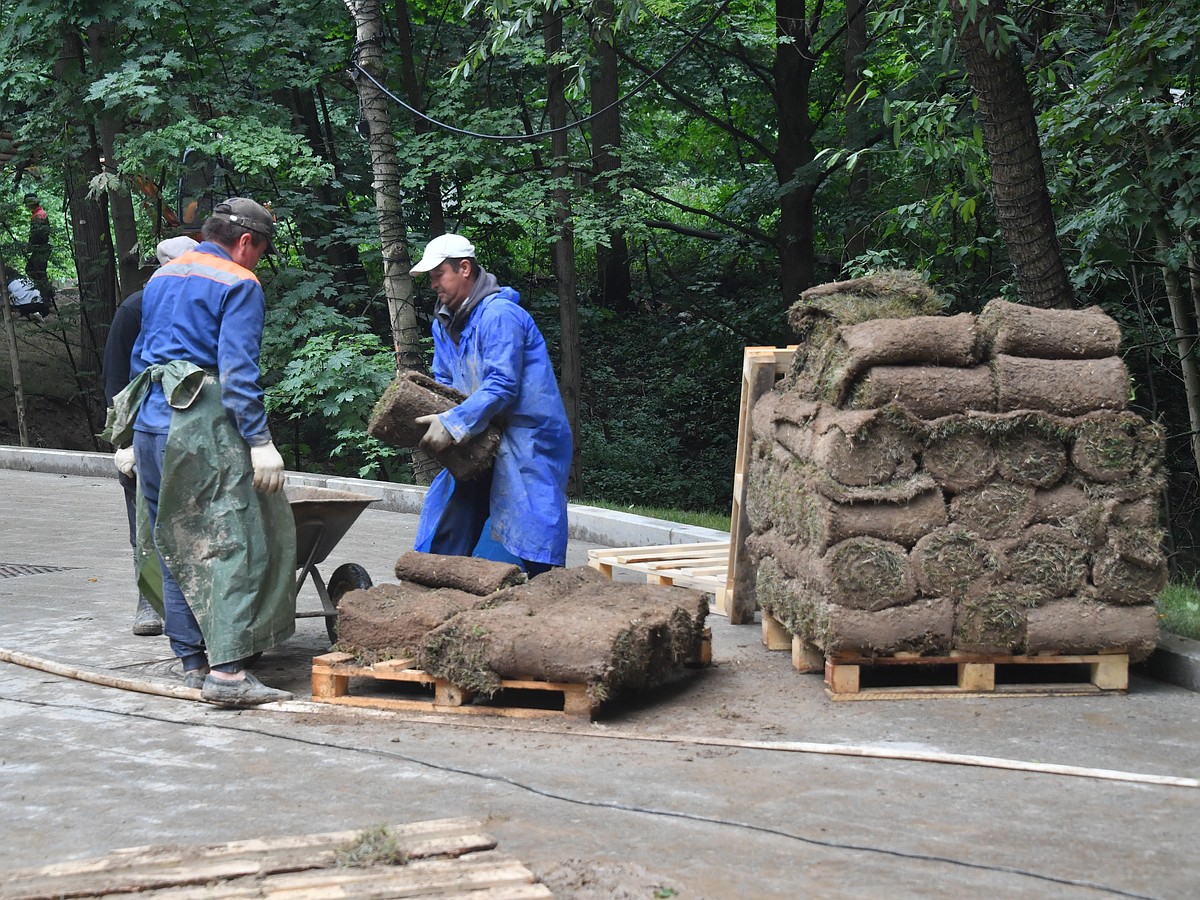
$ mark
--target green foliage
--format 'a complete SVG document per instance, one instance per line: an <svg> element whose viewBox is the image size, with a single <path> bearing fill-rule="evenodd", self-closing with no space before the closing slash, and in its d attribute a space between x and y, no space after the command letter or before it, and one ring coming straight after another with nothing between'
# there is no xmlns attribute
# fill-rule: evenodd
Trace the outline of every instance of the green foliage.
<svg viewBox="0 0 1200 900"><path fill-rule="evenodd" d="M729 330L706 319L696 323L644 320L634 322L596 311L586 319L584 343L594 351L584 377L585 409L581 418L581 459L586 493L623 506L664 507L711 512L730 507L743 344Z"/></svg>
<svg viewBox="0 0 1200 900"><path fill-rule="evenodd" d="M1196 640L1200 640L1200 592L1194 582L1170 584L1157 599L1161 627L1167 631Z"/></svg>
<svg viewBox="0 0 1200 900"><path fill-rule="evenodd" d="M371 409L394 373L394 356L373 334L328 332L310 335L284 366L280 378L267 390L267 406L270 413L293 424L294 440L276 440L282 452L291 453L308 468L369 478L400 476L400 464L408 458L407 452L385 445L365 432Z"/></svg>

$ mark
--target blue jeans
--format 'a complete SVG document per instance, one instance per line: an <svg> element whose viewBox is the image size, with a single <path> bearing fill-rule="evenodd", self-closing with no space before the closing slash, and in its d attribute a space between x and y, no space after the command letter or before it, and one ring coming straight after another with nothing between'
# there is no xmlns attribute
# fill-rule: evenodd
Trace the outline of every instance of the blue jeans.
<svg viewBox="0 0 1200 900"><path fill-rule="evenodd" d="M160 553L159 557L162 573L164 613L164 630L174 654L182 660L184 672L206 668L208 664L202 631L181 590ZM152 533L156 523L163 464L166 450L167 435L134 431L134 444L136 471L147 503ZM211 667L219 671L236 673L245 667L240 661Z"/></svg>

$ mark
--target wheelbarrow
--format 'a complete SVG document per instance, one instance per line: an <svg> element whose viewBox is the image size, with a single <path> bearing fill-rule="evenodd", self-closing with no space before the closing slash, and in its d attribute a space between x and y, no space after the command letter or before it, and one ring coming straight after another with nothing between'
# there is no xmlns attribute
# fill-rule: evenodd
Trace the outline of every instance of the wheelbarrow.
<svg viewBox="0 0 1200 900"><path fill-rule="evenodd" d="M295 590L297 598L306 579L311 578L322 604L321 611L297 611L296 618L324 617L330 642L336 643L338 607L341 598L350 590L371 588L373 582L366 570L358 564L346 563L335 569L327 583L316 567L323 562L364 510L379 499L368 495L315 487L296 487L285 492L294 515L295 522L298 572Z"/></svg>

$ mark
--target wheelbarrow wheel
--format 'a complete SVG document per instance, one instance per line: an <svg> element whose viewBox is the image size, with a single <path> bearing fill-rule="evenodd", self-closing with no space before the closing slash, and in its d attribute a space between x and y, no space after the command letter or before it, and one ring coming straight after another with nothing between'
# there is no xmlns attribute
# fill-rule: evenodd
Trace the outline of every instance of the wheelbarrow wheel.
<svg viewBox="0 0 1200 900"><path fill-rule="evenodd" d="M347 563L340 566L332 573L327 586L328 593L331 601L336 608L345 594L352 590L365 590L371 588L373 583L367 571L362 566L352 563ZM326 616L327 633L332 644L338 641L337 616Z"/></svg>

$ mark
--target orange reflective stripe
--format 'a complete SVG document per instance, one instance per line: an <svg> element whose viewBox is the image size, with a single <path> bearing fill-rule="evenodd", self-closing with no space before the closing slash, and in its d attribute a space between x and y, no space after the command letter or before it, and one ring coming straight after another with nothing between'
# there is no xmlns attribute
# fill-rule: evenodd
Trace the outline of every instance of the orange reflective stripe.
<svg viewBox="0 0 1200 900"><path fill-rule="evenodd" d="M251 280L258 283L258 279L252 271L231 261L215 255L197 252L193 250L180 255L166 265L159 268L151 277L170 276L182 277L191 276L205 277L226 284L232 284L242 280Z"/></svg>

